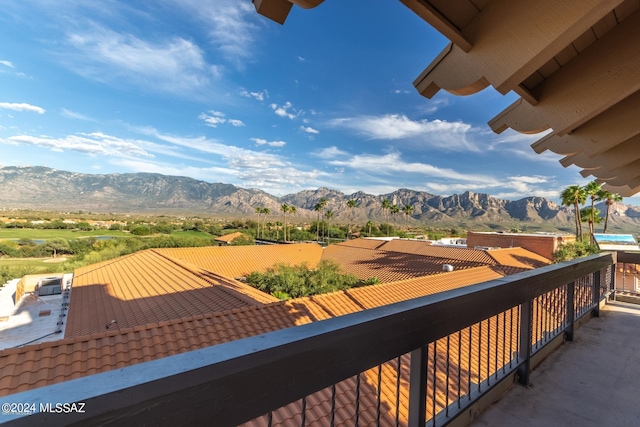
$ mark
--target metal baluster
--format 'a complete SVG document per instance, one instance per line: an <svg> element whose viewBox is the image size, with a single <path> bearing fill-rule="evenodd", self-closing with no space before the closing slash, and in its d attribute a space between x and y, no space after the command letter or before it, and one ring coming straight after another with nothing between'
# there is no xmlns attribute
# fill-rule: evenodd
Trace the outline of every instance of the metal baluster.
<svg viewBox="0 0 640 427"><path fill-rule="evenodd" d="M433 388L432 393L432 427L436 427L436 394L437 372L437 340L433 344L433 379L432 384Z"/></svg>
<svg viewBox="0 0 640 427"><path fill-rule="evenodd" d="M273 412L269 412L267 416L267 425L268 427L272 427L273 417Z"/></svg>
<svg viewBox="0 0 640 427"><path fill-rule="evenodd" d="M399 425L399 421L400 399L400 395L401 373L401 357L400 355L397 359L397 373L396 396L396 427L400 426Z"/></svg>
<svg viewBox="0 0 640 427"><path fill-rule="evenodd" d="M462 330L458 331L458 354L457 367L458 365L457 372L457 398L458 408L461 408L461 361L462 331L460 331Z"/></svg>
<svg viewBox="0 0 640 427"><path fill-rule="evenodd" d="M302 408L301 413L302 417L301 426L304 427L305 427L306 421L306 397L303 397L302 400Z"/></svg>
<svg viewBox="0 0 640 427"><path fill-rule="evenodd" d="M482 321L478 323L479 329L478 350L478 392L481 393L481 384L482 382L481 378L482 366L481 368L482 359L481 361L482 355Z"/></svg>
<svg viewBox="0 0 640 427"><path fill-rule="evenodd" d="M359 372L356 376L356 386L355 407L355 424L354 422L355 427L358 427L359 419L359 410L360 402L359 404L360 394L360 374Z"/></svg>
<svg viewBox="0 0 640 427"><path fill-rule="evenodd" d="M331 410L330 427L334 427L335 423L335 416L336 390L336 386L334 383L332 386L331 406Z"/></svg>
<svg viewBox="0 0 640 427"><path fill-rule="evenodd" d="M382 364L378 366L378 373L377 394L376 416L376 426L379 427L380 425L380 418L381 396L381 390L382 368Z"/></svg>
<svg viewBox="0 0 640 427"><path fill-rule="evenodd" d="M467 392L468 400L471 401L471 383L472 361L472 330L473 326L469 326L468 355L468 370L467 375L468 373Z"/></svg>
<svg viewBox="0 0 640 427"><path fill-rule="evenodd" d="M448 418L449 415L449 381L450 359L450 336L448 334L446 342L446 359L445 394L445 413Z"/></svg>

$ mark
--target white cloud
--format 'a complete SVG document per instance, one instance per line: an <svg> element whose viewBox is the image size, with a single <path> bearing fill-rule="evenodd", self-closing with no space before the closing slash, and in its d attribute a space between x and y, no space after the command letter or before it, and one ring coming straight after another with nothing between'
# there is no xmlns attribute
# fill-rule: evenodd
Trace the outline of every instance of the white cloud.
<svg viewBox="0 0 640 427"><path fill-rule="evenodd" d="M236 119L235 119L230 119L229 118L228 123L235 127L241 127L246 125L240 120Z"/></svg>
<svg viewBox="0 0 640 427"><path fill-rule="evenodd" d="M12 103L0 102L0 109L7 109L15 111L23 111L34 112L40 114L44 114L46 110L40 107L25 103Z"/></svg>
<svg viewBox="0 0 640 427"><path fill-rule="evenodd" d="M85 115L69 110L65 108L61 108L61 115L67 118L86 121L94 121L93 119Z"/></svg>
<svg viewBox="0 0 640 427"><path fill-rule="evenodd" d="M328 163L335 166L342 166L354 169L372 172L378 174L388 174L409 173L468 182L496 182L494 178L485 175L460 173L451 169L441 168L428 164L404 161L397 152L381 155L377 155L367 154L355 155L346 160L333 160Z"/></svg>
<svg viewBox="0 0 640 427"><path fill-rule="evenodd" d="M296 118L300 113L294 109L291 102L287 101L284 105L278 106L276 103L270 104L270 106L278 116L288 118L292 120Z"/></svg>
<svg viewBox="0 0 640 427"><path fill-rule="evenodd" d="M343 118L335 119L328 122L331 126L349 129L370 140L415 140L425 147L437 148L445 150L460 151L481 151L475 141L468 137L468 133L474 133L471 125L461 122L449 122L441 120L422 120L414 121L404 115L396 114L388 114L381 116L361 116L350 118Z"/></svg>
<svg viewBox="0 0 640 427"><path fill-rule="evenodd" d="M258 92L249 92L245 90L240 91L240 95L244 97L253 98L259 101L264 101L264 99L270 97L268 96L268 92L265 88L265 90Z"/></svg>
<svg viewBox="0 0 640 427"><path fill-rule="evenodd" d="M235 119L226 119L224 113L217 111L212 110L207 113L201 113L198 118L204 121L206 125L215 128L221 124L227 123L235 127L240 127L245 125L241 120Z"/></svg>
<svg viewBox="0 0 640 427"><path fill-rule="evenodd" d="M182 95L202 94L203 90L210 87L212 81L219 77L220 67L206 63L201 49L191 41L176 37L151 41L146 41L129 34L121 34L96 25L83 32L77 31L68 35L67 42L73 49L60 54L62 61L75 72L86 78L106 82L118 83L127 82L141 86L150 90L167 92Z"/></svg>
<svg viewBox="0 0 640 427"><path fill-rule="evenodd" d="M15 68L13 64L9 61L4 60L0 60L0 64L10 68Z"/></svg>
<svg viewBox="0 0 640 427"><path fill-rule="evenodd" d="M305 58L301 56L297 56L297 59L301 62L305 62L306 60Z"/></svg>
<svg viewBox="0 0 640 427"><path fill-rule="evenodd" d="M307 133L314 134L318 134L321 133L317 130L311 127L300 126L300 130Z"/></svg>
<svg viewBox="0 0 640 427"><path fill-rule="evenodd" d="M255 145L267 145L273 147L281 147L286 145L286 142L282 141L268 141L264 139L260 138L251 138L249 139L257 144Z"/></svg>
<svg viewBox="0 0 640 427"><path fill-rule="evenodd" d="M340 156L348 156L348 153L339 149L335 146L331 146L311 153L313 156L325 159L333 159Z"/></svg>
<svg viewBox="0 0 640 427"><path fill-rule="evenodd" d="M22 135L9 137L6 141L12 143L31 145L48 148L56 152L73 151L87 154L93 156L112 156L119 157L123 156L154 157L151 153L142 148L142 141L115 137L96 132L87 134L83 133L57 138L46 136L36 136Z"/></svg>
<svg viewBox="0 0 640 427"><path fill-rule="evenodd" d="M264 23L250 2L221 0L211 0L204 2L197 0L175 0L174 5L185 9L190 17L196 17L204 24L203 28L207 31L211 42L224 56L228 60L241 67L244 61L250 60L253 56L253 52L260 29L260 24Z"/></svg>

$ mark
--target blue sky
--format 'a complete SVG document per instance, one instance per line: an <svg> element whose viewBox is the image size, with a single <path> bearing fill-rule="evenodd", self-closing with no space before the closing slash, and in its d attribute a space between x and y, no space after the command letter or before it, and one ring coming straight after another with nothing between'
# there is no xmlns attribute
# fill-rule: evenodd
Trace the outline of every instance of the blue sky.
<svg viewBox="0 0 640 427"><path fill-rule="evenodd" d="M379 195L403 187L447 196L469 190L512 200L535 195L557 199L557 194L568 185L586 183L575 167L564 169L555 154L536 155L529 145L541 136L525 136L510 131L495 136L485 123L516 99L515 95L502 96L491 88L469 97L455 97L442 91L430 101L418 94L411 84L448 41L398 1L377 2L373 8L364 0L327 1L312 11L294 7L284 27L256 14L250 0L75 1L26 1L4 2L0 16L0 165L41 165L83 173L153 172L258 188L277 196L323 186L350 193L360 190Z"/></svg>

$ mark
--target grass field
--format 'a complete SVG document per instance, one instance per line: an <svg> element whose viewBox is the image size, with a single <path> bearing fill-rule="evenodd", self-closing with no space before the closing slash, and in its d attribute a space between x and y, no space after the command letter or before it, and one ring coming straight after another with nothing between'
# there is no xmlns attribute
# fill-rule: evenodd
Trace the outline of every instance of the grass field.
<svg viewBox="0 0 640 427"><path fill-rule="evenodd" d="M103 230L82 231L76 230L41 229L30 229L26 228L22 229L6 228L0 228L0 240L7 239L21 239L21 238L45 240L57 238L74 239L82 237L97 236L108 236L121 237L130 236L130 234L121 231Z"/></svg>
<svg viewBox="0 0 640 427"><path fill-rule="evenodd" d="M50 272L56 268L57 264L44 262L45 260L50 258L19 259L4 259L0 258L0 267L6 266L7 267L33 267L33 274L37 274L41 273Z"/></svg>

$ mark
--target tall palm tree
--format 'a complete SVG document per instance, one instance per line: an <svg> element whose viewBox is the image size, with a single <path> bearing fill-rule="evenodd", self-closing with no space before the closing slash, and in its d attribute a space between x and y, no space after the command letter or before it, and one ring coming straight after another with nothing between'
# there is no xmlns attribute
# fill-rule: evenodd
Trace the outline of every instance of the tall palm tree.
<svg viewBox="0 0 640 427"><path fill-rule="evenodd" d="M353 209L356 207L357 203L355 199L349 199L347 202L347 206L350 212L349 216L349 220L347 230L347 239L349 239L351 232L350 228L352 219L353 219Z"/></svg>
<svg viewBox="0 0 640 427"><path fill-rule="evenodd" d="M322 213L323 218L325 215L325 208L327 205L327 199L323 197L323 198L320 199L319 203ZM325 231L324 220L322 224L323 230L322 234L323 238L323 241L325 241Z"/></svg>
<svg viewBox="0 0 640 427"><path fill-rule="evenodd" d="M576 233L576 237L578 240L582 240L582 228L580 218L580 205L585 203L586 199L586 193L583 187L577 185L573 185L563 190L560 196L562 205L570 207L570 206L574 206L574 210Z"/></svg>
<svg viewBox="0 0 640 427"><path fill-rule="evenodd" d="M266 207L262 209L262 211L264 215L262 229L262 235L264 239L264 233L265 225L267 218L267 217L271 212L270 208L266 208Z"/></svg>
<svg viewBox="0 0 640 427"><path fill-rule="evenodd" d="M621 202L623 199L623 197L616 193L612 193L605 190L601 190L598 195L597 201L605 201L606 209L605 220L604 222L603 233L606 233L610 211L611 206L617 202Z"/></svg>
<svg viewBox="0 0 640 427"><path fill-rule="evenodd" d="M289 207L289 211L291 215L291 218L297 213L297 207L293 205L290 205ZM293 226L293 220L291 219L291 226L289 229L289 240L291 240L291 229Z"/></svg>
<svg viewBox="0 0 640 427"><path fill-rule="evenodd" d="M402 210L405 215L405 227L407 224L408 218L411 216L414 208L412 205L404 205L402 209Z"/></svg>
<svg viewBox="0 0 640 427"><path fill-rule="evenodd" d="M584 189L591 202L591 208L588 213L591 215L589 223L590 225L590 242L594 244L593 235L593 225L595 222L595 209L594 205L600 191L602 191L601 187L602 186L595 181L588 182L588 184L584 186Z"/></svg>
<svg viewBox="0 0 640 427"><path fill-rule="evenodd" d="M591 238L590 243L594 244L593 238L594 228L594 224L600 223L602 220L601 214L599 210L591 207L585 207L580 210L581 220L583 222L588 222Z"/></svg>
<svg viewBox="0 0 640 427"><path fill-rule="evenodd" d="M327 241L330 242L330 236L331 220L332 220L334 216L334 212L332 210L328 210L325 214L326 219L327 217L328 223L328 237Z"/></svg>
<svg viewBox="0 0 640 427"><path fill-rule="evenodd" d="M366 224L365 226L368 227L368 235L370 238L371 234L371 230L373 225L374 225L372 221L370 219Z"/></svg>
<svg viewBox="0 0 640 427"><path fill-rule="evenodd" d="M320 225L320 212L322 209L322 207L320 203L316 203L313 210L317 212L317 222L316 226L317 232L317 242L321 241L319 239L320 233L319 235Z"/></svg>
<svg viewBox="0 0 640 427"><path fill-rule="evenodd" d="M259 235L260 229L260 217L263 211L262 212L262 207L256 207L255 210L255 212L258 216L258 223L256 233L256 238L258 238L261 236Z"/></svg>
<svg viewBox="0 0 640 427"><path fill-rule="evenodd" d="M387 236L389 236L389 226L388 221L387 212L391 207L391 201L387 199L384 199L381 205L384 217L387 224Z"/></svg>
<svg viewBox="0 0 640 427"><path fill-rule="evenodd" d="M287 224L286 215L288 211L289 213L290 208L288 204L284 203L285 204L282 204L280 209L283 213L284 219L283 224L284 222L284 233L283 235L285 243L287 240Z"/></svg>
<svg viewBox="0 0 640 427"><path fill-rule="evenodd" d="M395 219L396 215L400 212L400 208L399 206L394 204L390 208L390 212L393 219L394 228L395 227L397 226Z"/></svg>

